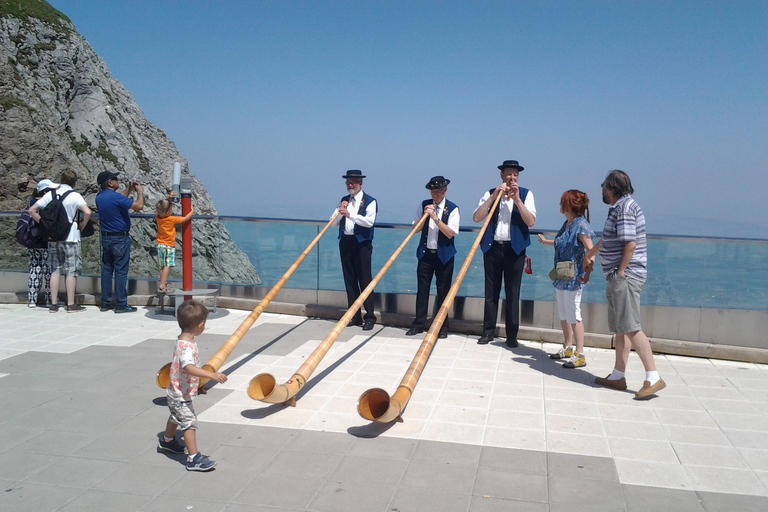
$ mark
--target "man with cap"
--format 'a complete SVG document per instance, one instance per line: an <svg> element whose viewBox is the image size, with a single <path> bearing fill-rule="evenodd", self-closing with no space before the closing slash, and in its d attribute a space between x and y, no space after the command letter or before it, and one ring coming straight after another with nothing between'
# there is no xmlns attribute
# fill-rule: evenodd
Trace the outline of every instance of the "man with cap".
<svg viewBox="0 0 768 512"><path fill-rule="evenodd" d="M371 268L372 242L374 234L374 225L378 208L376 199L362 191L364 176L360 170L349 170L342 177L346 182L347 195L342 198L337 210L342 215L337 221L339 225L339 247L341 263L349 307L353 304L372 279ZM348 324L352 326L363 326L363 330L372 330L376 319L374 312L372 294L364 301L365 315L363 319L359 310Z"/></svg>
<svg viewBox="0 0 768 512"><path fill-rule="evenodd" d="M505 317L506 345L513 348L518 346L517 337L519 329L519 296L526 255L526 249L530 244L529 229L535 224L536 214L533 194L530 190L517 186L518 174L525 169L515 160L505 160L499 167L502 184L484 194L473 214L473 220L478 223L484 221L488 215L492 217L480 243L483 253L485 280L485 296L483 332L477 344L486 344L493 341L498 312L498 302L503 278L506 298ZM495 211L489 211L499 193L503 195Z"/></svg>
<svg viewBox="0 0 768 512"><path fill-rule="evenodd" d="M118 174L104 170L97 176L97 182L101 189L95 199L99 214L102 257L101 288L101 311L115 310L115 313L134 312L138 309L127 304L127 279L129 267L131 240L129 235L130 227L129 210L142 211L144 204L143 186L135 182L130 182L126 188L119 192ZM137 199L133 200L129 196L132 190L137 191ZM112 296L112 286L114 274L115 300L113 305Z"/></svg>
<svg viewBox="0 0 768 512"><path fill-rule="evenodd" d="M423 201L418 209L415 224L426 212L430 218L425 222L417 250L417 277L418 283L416 303L416 316L411 328L405 334L412 336L423 332L426 321L432 276L435 276L437 293L434 307L435 315L444 301L451 286L455 256L454 237L458 234L460 220L459 207L445 198L450 181L442 176L434 176L424 187L430 191L431 198ZM438 338L447 338L447 318L441 327Z"/></svg>

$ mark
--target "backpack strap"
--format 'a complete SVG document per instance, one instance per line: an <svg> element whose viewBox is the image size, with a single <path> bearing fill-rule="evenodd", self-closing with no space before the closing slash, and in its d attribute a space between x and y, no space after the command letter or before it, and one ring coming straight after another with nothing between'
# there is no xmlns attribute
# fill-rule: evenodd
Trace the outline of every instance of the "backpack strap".
<svg viewBox="0 0 768 512"><path fill-rule="evenodd" d="M61 205L62 209L64 207L63 202L68 195L74 191L72 188L64 193L60 196L58 196L60 201L61 201ZM77 213L75 213L71 222L70 221L70 225L74 223L77 217Z"/></svg>

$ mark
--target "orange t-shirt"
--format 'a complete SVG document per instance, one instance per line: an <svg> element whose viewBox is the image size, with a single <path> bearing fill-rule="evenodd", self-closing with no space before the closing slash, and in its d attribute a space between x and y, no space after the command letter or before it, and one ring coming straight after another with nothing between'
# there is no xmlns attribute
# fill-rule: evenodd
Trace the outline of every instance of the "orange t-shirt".
<svg viewBox="0 0 768 512"><path fill-rule="evenodd" d="M156 240L157 244L171 247L175 247L176 235L176 224L182 223L182 217L178 216L174 216L162 217L156 216L157 230L157 235Z"/></svg>

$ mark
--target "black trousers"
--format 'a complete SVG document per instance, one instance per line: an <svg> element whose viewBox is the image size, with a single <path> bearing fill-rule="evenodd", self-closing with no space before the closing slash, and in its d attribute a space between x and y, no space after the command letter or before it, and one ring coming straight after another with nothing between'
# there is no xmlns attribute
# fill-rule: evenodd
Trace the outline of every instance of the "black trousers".
<svg viewBox="0 0 768 512"><path fill-rule="evenodd" d="M443 265L436 252L427 250L417 264L417 280L418 284L416 302L416 316L412 326L422 330L426 322L432 276L435 275L437 292L433 316L434 317L445 299L450 289L454 265L454 257ZM441 332L447 332L448 322L447 317L441 328Z"/></svg>
<svg viewBox="0 0 768 512"><path fill-rule="evenodd" d="M519 299L522 277L525 261L526 251L516 254L509 243L502 243L494 242L491 247L484 255L485 289L485 297L483 330L484 334L493 336L496 327L498 311L498 303L503 277L506 298L505 319L506 335L508 339L517 339L519 328Z"/></svg>
<svg viewBox="0 0 768 512"><path fill-rule="evenodd" d="M360 295L361 291L365 289L372 280L371 267L372 244L369 240L359 244L355 236L343 235L339 241L339 249L342 269L348 301L348 305L350 308ZM374 314L372 293L363 303L366 312L364 318L375 322L376 318ZM350 322L358 323L362 322L361 313L359 310Z"/></svg>

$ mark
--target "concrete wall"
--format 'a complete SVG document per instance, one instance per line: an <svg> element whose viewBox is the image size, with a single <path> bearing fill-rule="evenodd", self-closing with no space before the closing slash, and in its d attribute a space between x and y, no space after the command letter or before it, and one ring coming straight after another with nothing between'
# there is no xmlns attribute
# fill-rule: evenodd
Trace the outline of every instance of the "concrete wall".
<svg viewBox="0 0 768 512"><path fill-rule="evenodd" d="M641 310L643 330L651 338L654 351L768 363L768 311L643 306ZM327 318L340 318L347 309L346 294L341 291L292 289L284 288L276 296L267 310ZM560 343L562 338L555 302L550 301L521 301L521 338ZM378 294L374 293L375 310L381 323L405 327L411 324L415 308L415 294ZM483 299L472 297L456 297L449 315L450 331L480 335L483 313ZM586 331L586 345L611 348L613 338L607 331L606 304L582 304L582 315ZM219 303L222 307L253 309L270 290L263 287L224 285L221 289ZM0 302L26 302L27 273L0 270ZM129 281L129 301L134 305L157 305L159 297L155 296L156 280L133 280ZM100 279L92 276L78 277L77 289L80 302L84 304L98 304L100 289ZM498 337L505 337L504 326L498 326ZM429 312L433 310L434 297L431 297Z"/></svg>

